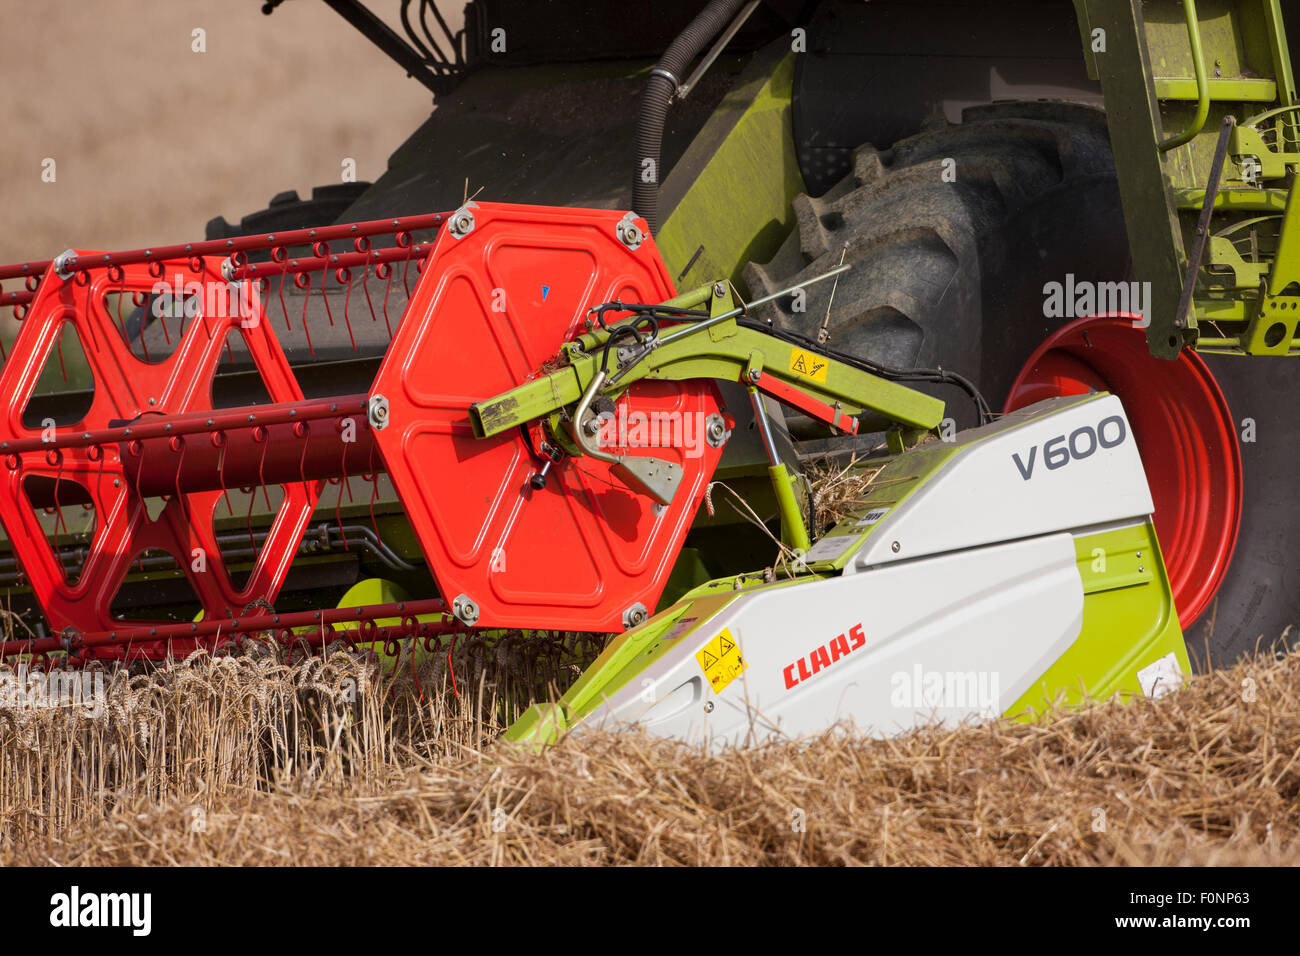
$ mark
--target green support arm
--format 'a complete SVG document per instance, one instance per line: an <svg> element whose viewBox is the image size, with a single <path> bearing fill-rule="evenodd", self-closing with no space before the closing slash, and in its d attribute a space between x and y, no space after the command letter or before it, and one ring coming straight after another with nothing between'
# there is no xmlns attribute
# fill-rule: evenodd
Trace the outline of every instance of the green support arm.
<svg viewBox="0 0 1300 956"><path fill-rule="evenodd" d="M837 360L798 347L773 335L736 324L729 293L713 297L712 319L674 327L645 352L608 373L600 393L615 395L642 379L678 381L702 378L743 381L846 432L857 432L859 423L853 418L867 411L869 431L897 424L916 430L935 429L943 418L944 404L939 400ZM470 407L470 418L476 437L488 437L552 414L579 401L600 371L601 352L613 328L589 332L564 348L568 364L540 378ZM670 302L676 306L700 300L699 290ZM701 290L708 297L717 286Z"/></svg>

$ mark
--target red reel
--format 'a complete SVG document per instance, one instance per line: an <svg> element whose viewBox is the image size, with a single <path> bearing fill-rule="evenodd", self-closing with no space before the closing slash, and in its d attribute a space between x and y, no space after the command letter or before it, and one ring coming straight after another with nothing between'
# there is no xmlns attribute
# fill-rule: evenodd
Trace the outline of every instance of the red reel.
<svg viewBox="0 0 1300 956"><path fill-rule="evenodd" d="M237 586L224 562L215 527L217 508L224 508L222 491L175 492L150 501L138 494L133 479L145 463L138 441L82 446L62 444L65 439L136 420L212 409L211 383L224 348L245 349L273 402L302 399L300 387L253 294L242 301L211 295L210 290L227 290L217 258L191 258L122 266L91 266L99 253L77 253L84 265L65 279L49 268L36 292L0 378L5 405L0 421L0 449L5 453L5 480L0 483L0 516L21 567L55 634L68 634L74 647L76 633L123 630L123 645L96 647L93 654L110 657L125 655L128 629L136 657L149 631L149 621L123 622L110 608L131 566L146 552L164 552L173 559L209 618L239 615L250 603L274 601L320 493L319 481L286 482L277 514L245 582ZM91 407L75 421L23 421L46 364L63 360L58 347L65 327L74 329L93 379ZM161 286L197 289L189 315L173 316L166 338L171 354L149 353L142 330L134 349L121 315L123 301L155 307ZM65 506L91 505L95 523L81 567L70 569L56 552ZM171 439L179 451L207 435ZM191 642L172 643L171 653L185 654ZM40 519L53 497L54 521ZM143 650L152 657L167 651L161 646Z"/></svg>

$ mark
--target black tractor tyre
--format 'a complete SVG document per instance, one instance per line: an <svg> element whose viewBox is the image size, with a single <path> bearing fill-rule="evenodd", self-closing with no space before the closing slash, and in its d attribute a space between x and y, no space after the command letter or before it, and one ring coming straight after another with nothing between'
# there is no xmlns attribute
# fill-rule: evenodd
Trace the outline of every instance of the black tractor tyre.
<svg viewBox="0 0 1300 956"><path fill-rule="evenodd" d="M1065 320L1045 315L1044 285L1073 275L1076 281L1113 282L1132 278L1127 236L1104 113L1089 106L1052 102L1014 102L967 108L959 125L939 120L882 152L868 145L855 150L853 172L821 197L799 196L794 203L798 226L770 263L748 266L743 277L752 298L827 272L843 259L852 271L808 288L801 300L786 296L758 310L758 316L814 338L825 321L831 347L894 367L944 367L975 382L992 408L999 410L1027 357ZM1300 369L1294 361L1209 360L1236 422L1254 419L1257 441L1242 445L1245 490L1242 520L1235 556L1214 601L1186 631L1188 648L1199 669L1224 664L1300 631L1300 569L1292 552L1300 536L1291 417L1300 403ZM958 428L976 423L974 405L962 391L947 385L920 388L944 400ZM804 441L804 452L844 450L844 441ZM868 435L858 447L879 441Z"/></svg>
<svg viewBox="0 0 1300 956"><path fill-rule="evenodd" d="M205 238L210 241L249 235L257 235L334 224L357 199L372 186L370 182L350 182L313 187L310 199L301 199L296 190L283 191L272 198L267 208L243 216L238 223L230 223L221 215L206 222Z"/></svg>
<svg viewBox="0 0 1300 956"><path fill-rule="evenodd" d="M960 125L939 121L883 152L865 145L854 152L853 173L819 198L801 195L793 202L798 226L770 263L747 266L744 278L753 297L829 271L843 259L852 266L851 272L808 288L802 302L784 296L760 313L780 325L815 337L831 303L828 345L894 367L943 367L976 382L996 409L1022 363L1057 322L1043 315L1043 283L1073 273L1077 280L1114 280L1129 273L1129 260L1104 113L1086 106L1044 102L998 104L967 109ZM974 404L954 386L922 388L945 400L959 428L976 423Z"/></svg>
<svg viewBox="0 0 1300 956"><path fill-rule="evenodd" d="M1223 392L1240 438L1243 479L1243 504L1235 549L1225 577L1208 609L1186 629L1185 639L1194 661L1202 668L1229 665L1245 655L1283 651L1300 643L1300 484L1300 448L1297 444L1295 413L1300 406L1300 363L1295 358L1206 356L1206 361Z"/></svg>

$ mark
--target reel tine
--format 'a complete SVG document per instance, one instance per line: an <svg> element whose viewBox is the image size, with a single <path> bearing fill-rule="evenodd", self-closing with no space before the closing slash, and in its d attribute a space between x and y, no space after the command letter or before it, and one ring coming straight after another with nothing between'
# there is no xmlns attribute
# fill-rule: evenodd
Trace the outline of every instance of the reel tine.
<svg viewBox="0 0 1300 956"><path fill-rule="evenodd" d="M404 260L403 277L403 285L408 301L409 301L411 294L408 280L409 270L411 260L409 257Z"/></svg>
<svg viewBox="0 0 1300 956"><path fill-rule="evenodd" d="M285 302L283 293L284 283L287 273L281 271L278 287L278 295L285 321L286 331L291 331L291 325L287 310L287 306Z"/></svg>
<svg viewBox="0 0 1300 956"><path fill-rule="evenodd" d="M311 282L309 274L304 273L299 273L295 278L295 284L307 291L304 297L302 314L301 318L304 332L310 354L314 355L314 348L312 344L307 317L308 305L310 298Z"/></svg>
<svg viewBox="0 0 1300 956"><path fill-rule="evenodd" d="M362 282L363 290L372 319L372 323L377 322L377 315L374 309L368 287L368 279L370 272L370 264L368 260L364 267Z"/></svg>
<svg viewBox="0 0 1300 956"><path fill-rule="evenodd" d="M320 285L320 293L325 306L330 327L333 327L335 324L328 298L326 290L326 283L328 275L328 263L322 269L322 273Z"/></svg>
<svg viewBox="0 0 1300 956"><path fill-rule="evenodd" d="M341 506L343 493L346 486L350 505L353 501L346 465L346 458L347 446L344 442L340 456L340 468L341 476L338 480L339 489L336 498L336 520L345 551L350 550L345 530L341 518ZM343 420L339 420L341 425Z"/></svg>
<svg viewBox="0 0 1300 956"><path fill-rule="evenodd" d="M347 551L352 549L347 546L347 532L343 530L343 479L330 479L330 484L338 485L338 496L334 498L334 523L338 525L338 532L343 541L343 550Z"/></svg>
<svg viewBox="0 0 1300 956"><path fill-rule="evenodd" d="M179 442L179 457L176 470L175 497L180 503L183 518L188 526L190 520L189 496L182 493L180 479L183 469L183 464L187 446L184 437L178 435L174 440Z"/></svg>
<svg viewBox="0 0 1300 956"><path fill-rule="evenodd" d="M350 475L344 470L341 487L342 489L346 489L349 501L350 504L356 503L352 493L350 485Z"/></svg>
<svg viewBox="0 0 1300 956"><path fill-rule="evenodd" d="M170 346L170 336L166 321L166 310L158 310L157 318L162 328L166 345ZM140 330L142 345L147 323L148 316L144 315L141 319ZM179 311L182 317L185 312L185 303L183 297L180 303ZM173 297L172 306L174 310L177 305L176 299Z"/></svg>
<svg viewBox="0 0 1300 956"><path fill-rule="evenodd" d="M372 528L377 538L381 536L377 525L377 521L375 517L374 506L378 496L378 475L371 474L363 477L363 480L370 482L372 489L369 501L369 515L371 520Z"/></svg>
<svg viewBox="0 0 1300 956"><path fill-rule="evenodd" d="M310 440L310 424L307 422L299 422L295 424L294 434L300 436L303 443L300 458L300 480L305 486L307 479L305 473L305 462Z"/></svg>
<svg viewBox="0 0 1300 956"><path fill-rule="evenodd" d="M383 303L382 307L387 333L391 341L393 333L388 313L388 303L391 287L393 270L389 264L385 263L381 263L377 270L377 274L386 279L386 283Z"/></svg>
<svg viewBox="0 0 1300 956"><path fill-rule="evenodd" d="M460 698L454 671L453 659L457 638L460 632L453 632L451 638L450 646L446 657L447 661L448 671L451 678L452 686L455 697Z"/></svg>
<svg viewBox="0 0 1300 956"><path fill-rule="evenodd" d="M146 294L139 324L139 335L141 348L146 362L150 361L147 344L144 338L145 329L150 312L162 312L157 309L154 299ZM131 348L130 336L126 329L124 320L121 316L120 297L119 293L119 322L124 340L130 350ZM159 263L150 266L149 271L150 275L160 280L165 271ZM123 269L122 274L123 286L125 278ZM159 266L156 272L154 265Z"/></svg>
<svg viewBox="0 0 1300 956"><path fill-rule="evenodd" d="M341 283L346 282L346 287L344 307L344 320L348 332L351 345L353 352L357 351L357 346L350 320L349 311L352 283L350 270L343 268L336 271L336 279Z"/></svg>
<svg viewBox="0 0 1300 956"><path fill-rule="evenodd" d="M198 316L202 321L205 335L211 339L212 331L208 323L208 317L206 312L205 303L200 302L196 311ZM182 315L180 321L180 329L178 337L183 340L186 331L184 310L182 310ZM239 308L241 304L237 298L235 304L236 313L239 314Z"/></svg>
<svg viewBox="0 0 1300 956"><path fill-rule="evenodd" d="M373 530L377 538L381 538L374 510L374 506L378 496L378 473L375 468L375 460L376 448L372 445L368 464L369 476L366 480L370 480L372 489L369 504L369 511Z"/></svg>
<svg viewBox="0 0 1300 956"><path fill-rule="evenodd" d="M269 497L269 493L264 476L264 470L266 455L270 443L268 433L262 443L262 449L259 460L258 475L260 487L263 491L265 504L269 510L273 510ZM255 437L258 432L254 431Z"/></svg>
<svg viewBox="0 0 1300 956"><path fill-rule="evenodd" d="M212 434L222 436L222 440L219 446L218 461L218 480L228 512L228 516L233 517L234 515L233 509L228 492L228 486L225 479L224 470L226 451L226 444L224 438L224 434L219 431Z"/></svg>
<svg viewBox="0 0 1300 956"><path fill-rule="evenodd" d="M250 487L245 488L241 488L241 493L248 494L248 506L246 514L246 525L249 537L250 548L256 549L255 535L253 529L251 518L256 499L256 489Z"/></svg>
<svg viewBox="0 0 1300 956"><path fill-rule="evenodd" d="M145 339L145 329L146 325L145 318L148 316L142 316L139 328L139 339L145 362L151 362L147 343Z"/></svg>

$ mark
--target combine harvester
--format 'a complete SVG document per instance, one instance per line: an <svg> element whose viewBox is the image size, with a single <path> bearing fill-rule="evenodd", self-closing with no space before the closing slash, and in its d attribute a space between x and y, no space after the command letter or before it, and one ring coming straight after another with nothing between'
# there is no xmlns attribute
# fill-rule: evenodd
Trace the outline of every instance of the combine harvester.
<svg viewBox="0 0 1300 956"><path fill-rule="evenodd" d="M451 57L397 36L355 2L330 3L448 100L372 187L275 205L237 226L214 219L205 242L113 253L82 251L0 269L21 327L0 371L3 520L17 589L43 620L0 650L60 664L164 658L270 636L287 646L344 640L397 654L404 640L433 651L532 632L618 633L560 700L532 706L506 737L544 743L575 727L641 725L656 734L717 745L816 732L842 720L886 734L935 718L1028 714L1055 698L1169 691L1193 668L1183 634L1204 636L1202 664L1229 659L1295 624L1296 457L1287 415L1297 379L1254 370L1299 350L1292 197L1298 106L1277 2L1215 3L1203 23L1193 2L1050 4L766 4L714 0L650 67L636 38L604 48L610 59L576 64L572 38L552 43L528 3L471 3ZM537 143L529 187L504 162L483 170L489 194L534 202L540 189L572 206L434 200L450 195L436 152L454 141L493 143L479 107L490 102L521 122L575 121L574 90L597 87L601 99L644 86L633 124L612 105L599 133ZM972 108L959 126L915 117L920 104L960 101L971 77L952 65L981 19L1012 31L975 51L994 76L1030 31L1049 47L1017 92L1107 103L1119 190L1096 107L1037 101ZM890 113L831 109L848 81L885 57L904 72L878 83L924 88ZM861 488L822 534L804 476L829 455ZM704 97L709 119L694 138L666 123L670 102ZM1117 230L1097 246L1096 227L1123 202L1133 254L1130 277ZM632 213L608 198L607 178L636 167ZM890 151L845 146L895 127L908 135ZM496 30L529 38L515 63L495 50ZM295 220L337 201L342 222L307 228ZM917 8L942 8L944 29L924 43ZM1097 298L1124 289L1129 309L1098 315ZM568 158L579 168L562 186L550 180ZM1065 23L1078 65L1058 51ZM401 207L455 209L406 217Z"/></svg>

